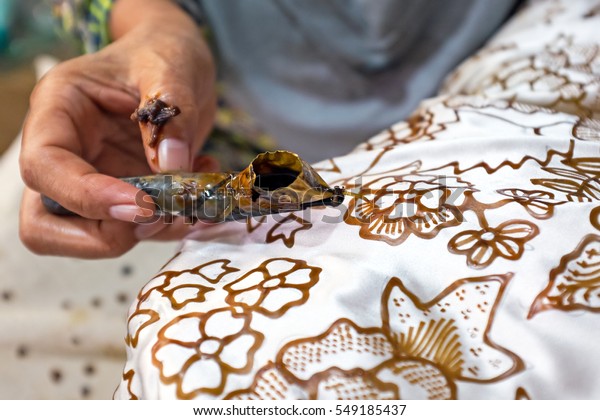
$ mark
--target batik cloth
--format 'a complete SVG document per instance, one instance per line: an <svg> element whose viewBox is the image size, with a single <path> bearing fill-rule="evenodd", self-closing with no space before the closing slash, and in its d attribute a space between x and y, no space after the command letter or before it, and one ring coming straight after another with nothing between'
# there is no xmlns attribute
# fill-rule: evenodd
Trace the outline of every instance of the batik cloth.
<svg viewBox="0 0 600 420"><path fill-rule="evenodd" d="M182 242L179 252L142 288L130 310L126 340L127 359L115 398L214 399L594 399L600 397L600 364L595 362L600 346L600 276L600 32L600 5L598 1L532 1L487 45L455 71L439 95L424 102L408 120L393 125L346 154L313 165L330 185L339 185L354 193L341 206L203 227Z"/></svg>

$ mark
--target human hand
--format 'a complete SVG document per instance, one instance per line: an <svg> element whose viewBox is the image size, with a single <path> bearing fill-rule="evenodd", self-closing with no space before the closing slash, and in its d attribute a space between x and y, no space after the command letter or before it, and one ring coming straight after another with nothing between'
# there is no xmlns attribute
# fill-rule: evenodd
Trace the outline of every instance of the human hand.
<svg viewBox="0 0 600 420"><path fill-rule="evenodd" d="M135 19L130 19L131 9L142 0L121 0L113 12L112 28L117 40L97 53L79 57L61 64L47 74L36 87L31 97L29 113L24 125L20 164L26 187L23 197L20 218L20 236L25 245L35 253L90 258L114 257L123 254L144 238L170 239L181 235L188 227L179 221L169 226L161 221L150 224L136 224L131 221L153 220L151 200L134 187L115 178L176 170L191 170L195 153L201 146L212 125L215 107L214 84L214 66L209 52L195 23L174 4L163 0L144 0ZM130 121L131 112L154 96L181 109L181 114L171 120L161 129L161 140L156 147L150 147L151 127ZM50 214L41 203L40 194L45 195L81 217L63 217ZM215 170L213 161L207 158L196 160L194 170Z"/></svg>

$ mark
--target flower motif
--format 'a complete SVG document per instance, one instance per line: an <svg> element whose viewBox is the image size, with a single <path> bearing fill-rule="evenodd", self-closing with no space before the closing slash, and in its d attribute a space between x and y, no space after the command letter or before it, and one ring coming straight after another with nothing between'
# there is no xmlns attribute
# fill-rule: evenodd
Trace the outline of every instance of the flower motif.
<svg viewBox="0 0 600 420"><path fill-rule="evenodd" d="M467 256L467 264L471 267L478 269L484 268L490 265L495 259L499 257L511 260L518 260L522 255L524 251L524 244L539 233L537 226L530 222L522 220L514 220L505 222L494 228L486 227L480 230L470 230L464 231L453 237L448 244L449 251L458 254L463 254Z"/></svg>
<svg viewBox="0 0 600 420"><path fill-rule="evenodd" d="M200 303L204 302L207 294L216 289L206 284L217 285L222 278L233 272L239 271L238 269L230 266L231 261L227 259L218 259L197 266L190 269L182 270L172 270L164 271L155 277L154 281L161 280L161 283L152 287L147 290L141 300L154 291L161 293L163 297L168 299L172 308L178 310L193 302Z"/></svg>
<svg viewBox="0 0 600 420"><path fill-rule="evenodd" d="M311 288L318 282L321 268L310 266L304 261L286 258L274 258L265 261L258 267L248 272L238 279L224 286L223 289L229 293L225 301L232 306L240 306L245 309L258 312L266 316L276 318L282 316L290 307L300 305L308 300Z"/></svg>
<svg viewBox="0 0 600 420"><path fill-rule="evenodd" d="M497 191L498 193L511 198L516 202L524 207L529 214L534 217L540 219L546 219L552 216L555 205L563 204L565 201L559 201L554 199L554 194L545 191L535 190L527 190L514 188L512 189L502 189Z"/></svg>
<svg viewBox="0 0 600 420"><path fill-rule="evenodd" d="M293 340L281 348L274 363L269 363L257 372L253 384L247 389L235 391L226 397L233 399L280 399L303 398L330 399L447 399L456 398L456 381L491 382L506 378L523 368L523 363L516 355L492 342L488 336L498 302L511 275L507 274L457 280L430 302L422 302L407 289L399 279L392 278L384 290L382 298L382 327L363 328L344 318L337 320L322 335Z"/></svg>
<svg viewBox="0 0 600 420"><path fill-rule="evenodd" d="M358 147L367 150L379 149L420 140L431 140L435 139L437 134L446 130L448 125L459 121L458 113L454 109L447 107L442 103L432 105L422 108L410 116L407 120L394 125L389 129L382 132L369 139L365 144Z"/></svg>
<svg viewBox="0 0 600 420"><path fill-rule="evenodd" d="M264 336L259 332L250 329L251 314L239 313L229 308L202 313L188 313L173 319L158 332L158 339L152 350L152 363L159 369L161 380L167 384L176 384L178 399L190 399L202 393L219 395L224 389L228 376L233 373L239 374L249 372L252 367L254 354L262 343Z"/></svg>
<svg viewBox="0 0 600 420"><path fill-rule="evenodd" d="M600 56L598 46L592 43L575 43L573 37L560 35L546 46L542 53L537 52L528 56L517 55L515 59L505 62L502 67L485 81L482 93L487 96L496 96L500 93L513 92L518 100L525 98L527 102L536 102L556 109L574 114L591 112L590 105L586 100L589 92L595 82L595 77Z"/></svg>
<svg viewBox="0 0 600 420"><path fill-rule="evenodd" d="M435 237L440 230L447 227L459 225L462 220L462 215L455 202L463 195L463 191L470 188L469 184L465 183L454 177L439 177L411 174L398 176L388 176L377 179L365 185L358 194L360 198L353 199L349 205L348 216L345 220L347 224L360 226L360 236L365 239L383 241L391 245L398 245L404 242L411 234L428 239Z"/></svg>
<svg viewBox="0 0 600 420"><path fill-rule="evenodd" d="M161 315L148 304L150 297L158 293L169 301L172 308L178 310L193 302L200 303L206 301L206 294L216 290L205 283L216 284L224 277L231 273L239 270L230 266L231 261L226 259L217 259L197 266L190 269L180 270L170 270L162 271L151 280L139 293L136 305L128 319L128 334L125 342L132 347L136 348L142 331L149 326L159 321ZM163 268L168 266L180 256L178 252Z"/></svg>

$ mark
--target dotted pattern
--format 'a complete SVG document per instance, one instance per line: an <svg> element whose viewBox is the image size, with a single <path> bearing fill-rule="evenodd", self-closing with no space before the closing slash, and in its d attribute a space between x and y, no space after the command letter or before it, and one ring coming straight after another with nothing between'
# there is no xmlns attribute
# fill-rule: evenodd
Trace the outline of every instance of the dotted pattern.
<svg viewBox="0 0 600 420"><path fill-rule="evenodd" d="M356 357L371 358L374 362L378 360L382 361L392 353L393 349L385 336L381 333L369 334L359 333L355 326L343 321L332 327L327 335L319 341L308 340L289 346L284 353L282 360L288 370L300 378L306 378L309 373L308 368L323 370L326 366L342 366L344 360L340 360L339 356L343 353L345 357Z"/></svg>

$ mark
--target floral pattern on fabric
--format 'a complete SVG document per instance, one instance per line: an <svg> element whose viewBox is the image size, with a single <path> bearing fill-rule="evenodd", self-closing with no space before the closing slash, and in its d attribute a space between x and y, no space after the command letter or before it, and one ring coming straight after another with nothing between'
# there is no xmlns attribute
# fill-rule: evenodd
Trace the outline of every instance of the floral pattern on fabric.
<svg viewBox="0 0 600 420"><path fill-rule="evenodd" d="M197 393L205 392L218 395L223 389L229 375L248 372L252 365L254 352L259 348L264 336L260 333L248 328L251 317L243 313L239 315L232 310L224 309L206 313L190 313L174 319L161 329L158 336L159 341L153 347L153 362L160 371L161 379L167 384L176 383L178 398L193 398ZM196 333L190 339L190 328Z"/></svg>
<svg viewBox="0 0 600 420"><path fill-rule="evenodd" d="M294 340L279 351L275 365L266 366L259 371L252 387L245 391L237 391L226 397L236 399L253 399L258 397L273 399L285 398L292 389L305 389L304 398L325 399L391 399L425 397L429 399L447 399L456 397L455 380L476 381L494 381L513 374L522 368L522 362L513 354L490 342L487 336L495 307L510 276L466 279L455 282L437 298L428 303L421 302L396 278L390 279L382 298L382 326L378 328L362 328L345 319L338 320L324 333L316 337ZM475 295L479 302L477 311L471 311L463 301L469 295ZM454 319L464 319L469 321L465 331L461 331ZM414 317L415 311L421 315ZM281 391L264 392L277 389Z"/></svg>
<svg viewBox="0 0 600 420"><path fill-rule="evenodd" d="M309 297L310 290L319 280L319 274L322 270L317 267L312 267L301 261L284 258L266 260L260 267L250 271L238 279L224 286L224 290L228 292L226 302L233 306L239 306L272 317L278 317L284 314L290 307L303 304Z"/></svg>
<svg viewBox="0 0 600 420"><path fill-rule="evenodd" d="M593 363L600 340L593 332L599 328L600 159L598 146L600 113L599 21L594 1L552 1L531 2L493 41L450 75L441 95L423 102L412 117L383 131L344 156L336 156L313 165L328 184L344 187L348 195L341 206L260 218L200 230L184 240L180 253L141 292L131 312L128 333L128 359L116 397L258 400L265 399L519 399L593 399L600 394L599 371ZM210 336L197 326L215 314L229 314L221 326L244 324L231 334L245 337L247 344L230 347L213 342L212 354L203 343ZM213 358L200 372L188 369L205 352ZM166 346L166 330L178 344L182 353L158 351ZM198 275L209 267L217 271L206 279Z"/></svg>
<svg viewBox="0 0 600 420"><path fill-rule="evenodd" d="M462 218L462 214L452 202L458 199L457 195L470 186L457 179L448 177L438 178L432 176L414 175L409 174L401 176L389 176L380 178L367 183L357 192L358 198L352 200L349 206L347 223L360 226L360 236L365 239L373 239L382 240L391 245L397 245L403 242L412 234L424 238L430 238L435 237L438 231L446 227L460 225Z"/></svg>
<svg viewBox="0 0 600 420"><path fill-rule="evenodd" d="M520 259L524 251L524 244L538 234L538 228L533 224L526 221L508 221L494 228L489 227L481 230L470 230L462 232L451 239L448 245L448 249L454 253L467 255L467 264L475 268L483 268L489 266L497 257L513 260Z"/></svg>

